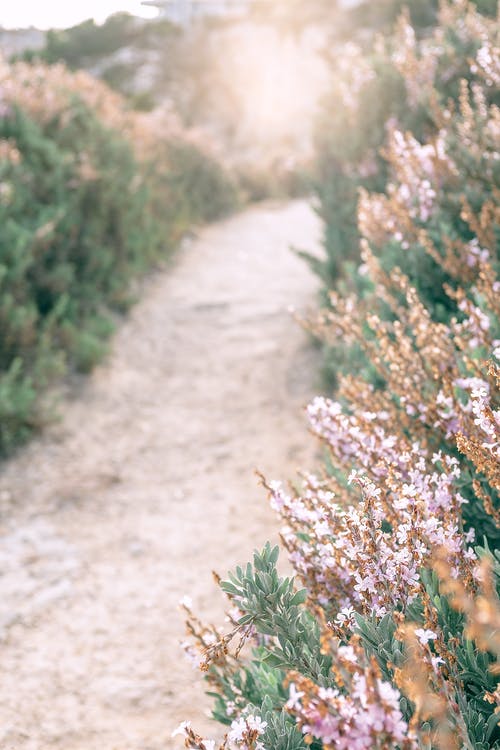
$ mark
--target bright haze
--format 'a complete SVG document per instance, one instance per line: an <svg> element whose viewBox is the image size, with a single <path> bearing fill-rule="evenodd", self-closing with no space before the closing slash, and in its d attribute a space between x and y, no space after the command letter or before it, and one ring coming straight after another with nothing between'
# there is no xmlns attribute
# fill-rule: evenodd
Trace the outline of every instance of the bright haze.
<svg viewBox="0 0 500 750"><path fill-rule="evenodd" d="M156 16L156 10L142 6L140 0L0 0L0 27L9 28L24 28L32 26L40 29L59 28L68 28L92 17L98 22L102 22L113 13L123 11L148 18Z"/></svg>

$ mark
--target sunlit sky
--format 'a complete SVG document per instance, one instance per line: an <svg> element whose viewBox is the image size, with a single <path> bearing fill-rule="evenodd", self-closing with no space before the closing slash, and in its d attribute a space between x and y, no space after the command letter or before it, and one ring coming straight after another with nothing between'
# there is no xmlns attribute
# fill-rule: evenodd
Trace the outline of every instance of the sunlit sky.
<svg viewBox="0 0 500 750"><path fill-rule="evenodd" d="M54 28L66 28L89 18L94 18L98 22L104 21L107 16L118 11L125 11L145 17L154 17L156 13L155 9L142 6L140 0L0 0L0 27L9 28L22 28L33 26L41 29Z"/></svg>

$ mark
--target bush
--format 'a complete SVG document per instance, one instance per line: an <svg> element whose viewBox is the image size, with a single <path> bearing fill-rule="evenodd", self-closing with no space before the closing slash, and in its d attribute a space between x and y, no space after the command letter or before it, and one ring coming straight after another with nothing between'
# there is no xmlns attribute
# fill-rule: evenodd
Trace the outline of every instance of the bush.
<svg viewBox="0 0 500 750"><path fill-rule="evenodd" d="M186 225L194 221L211 221L230 212L235 209L237 201L236 185L229 179L226 171L214 158L204 153L194 144L179 139L166 142L162 156L169 169L157 174L158 195L170 195L172 199L166 207L171 221Z"/></svg>
<svg viewBox="0 0 500 750"><path fill-rule="evenodd" d="M401 16L395 32L382 46L379 40L366 49L351 42L331 53L334 85L331 92L324 102L321 116L318 121L316 138L318 157L317 186L321 215L327 226L325 246L327 257L322 271L325 282L330 287L338 283L345 259L359 260L359 234L357 230L358 188L381 192L385 189L390 174L382 146L387 142L388 129L410 130L418 140L438 133L440 126L434 115L436 98L444 104L452 97L457 103L460 93L460 82L464 77L471 81L481 80L482 72L478 69L473 74L466 61L476 55L484 39L494 37L494 23L471 9L465 14L457 4L443 4L440 24L428 35L419 40L405 15ZM495 89L486 91L487 99L495 99ZM459 32L459 22L463 23L463 31Z"/></svg>
<svg viewBox="0 0 500 750"><path fill-rule="evenodd" d="M393 161L395 148L393 133L413 132L413 141L407 156L423 141L427 141L431 150L439 146L439 134L453 110L457 109L464 90L460 81L467 80L472 90L488 77L483 65L490 44L495 44L496 23L470 6L465 9L461 3L444 3L441 7L438 26L419 36L410 25L406 14L401 16L394 33L382 45L379 41L364 48L349 43L336 52L337 68L334 89L324 105L317 129L318 168L316 172L316 192L319 199L319 213L325 223L325 258L321 261L309 259L325 285L324 300L330 288L362 292L363 282L357 271L360 264L360 222L374 221L373 212L364 213L363 191L379 193L378 208L391 190L393 181L398 178ZM400 265L418 289L436 320L447 320L456 308L440 290L449 277L412 236L413 251L409 253L394 231L377 244L376 253L385 267ZM488 200L498 175L484 181L476 164L464 191L456 176L448 175L440 193L439 207L428 230L436 239L449 233L454 237L468 239L472 237L462 218L462 193L477 209ZM329 363L338 361L342 373L342 361L352 362L352 355L337 346L332 353L327 350L325 371L329 385L336 386L338 372ZM483 88L485 103L498 103L498 90L492 82ZM474 59L476 64L469 66L467 62ZM468 168L462 163L465 175Z"/></svg>
<svg viewBox="0 0 500 750"><path fill-rule="evenodd" d="M230 630L225 636L188 614L188 623L199 657L215 700L214 718L230 729L220 745L198 736L188 723L179 727L187 747L207 750L233 748L343 750L463 750L499 748L500 566L500 316L497 244L499 208L498 172L499 120L492 71L500 69L500 51L483 36L489 55L483 82L461 83L458 107L436 104L433 115L441 127L423 141L392 126L385 151L390 182L385 193L363 193L360 208L363 272L349 292L331 291L330 304L312 325L320 337L356 344L368 370L354 369L340 380L336 399L316 398L308 410L312 430L325 446L326 468L316 474L306 473L288 487L263 479L273 508L283 521L282 539L300 586L277 572L278 550L267 545L246 567L240 567L220 585L230 601ZM421 277L424 260L430 261L435 290ZM457 29L463 29L463 15L456 14Z"/></svg>
<svg viewBox="0 0 500 750"><path fill-rule="evenodd" d="M232 182L215 160L195 145L163 134L163 142L144 120L134 120L119 98L81 74L71 75L62 68L47 68L19 63L2 69L0 79L4 110L0 119L0 280L0 417L0 454L6 454L48 418L42 396L48 385L68 369L87 372L102 358L117 315L127 309L132 301L130 282L167 254L191 225L217 217L234 207L235 195Z"/></svg>

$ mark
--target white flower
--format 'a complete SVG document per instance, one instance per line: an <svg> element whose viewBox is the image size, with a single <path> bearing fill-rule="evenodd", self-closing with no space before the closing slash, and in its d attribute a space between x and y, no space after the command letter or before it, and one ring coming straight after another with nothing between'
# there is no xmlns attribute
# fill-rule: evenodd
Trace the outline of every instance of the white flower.
<svg viewBox="0 0 500 750"><path fill-rule="evenodd" d="M416 629L415 634L419 640L422 645L426 645L429 641L437 638L437 634L433 631L429 629Z"/></svg>
<svg viewBox="0 0 500 750"><path fill-rule="evenodd" d="M295 684L291 682L290 687L290 695L289 699L286 704L286 708L299 710L301 708L300 699L305 693L297 690Z"/></svg>
<svg viewBox="0 0 500 750"><path fill-rule="evenodd" d="M188 609L192 609L193 603L191 597L185 595L179 600L179 605Z"/></svg>
<svg viewBox="0 0 500 750"><path fill-rule="evenodd" d="M485 399L488 395L488 391L486 388L482 387L476 387L471 390L471 397L474 398L481 399Z"/></svg>
<svg viewBox="0 0 500 750"><path fill-rule="evenodd" d="M342 609L337 615L335 619L335 622L340 625L349 624L354 624L354 617L355 611L353 607L349 606Z"/></svg>
<svg viewBox="0 0 500 750"><path fill-rule="evenodd" d="M242 740L244 736L247 731L247 727L245 719L241 718L232 722L230 731L228 737L231 742L238 742Z"/></svg>
<svg viewBox="0 0 500 750"><path fill-rule="evenodd" d="M475 541L475 529L471 529L466 532L466 533L464 537L464 541L469 544Z"/></svg>
<svg viewBox="0 0 500 750"><path fill-rule="evenodd" d="M230 731L228 735L229 742L238 743L246 739L249 732L253 731L260 735L263 734L267 726L267 722L263 721L259 716L250 715L245 718L240 718L232 722Z"/></svg>
<svg viewBox="0 0 500 750"><path fill-rule="evenodd" d="M259 735L264 733L268 723L264 721L259 717L251 715L247 717L247 724L250 729L254 731L257 731Z"/></svg>
<svg viewBox="0 0 500 750"><path fill-rule="evenodd" d="M353 647L349 645L345 646L339 646L338 651L339 656L347 661L352 663L356 663L357 657Z"/></svg>
<svg viewBox="0 0 500 750"><path fill-rule="evenodd" d="M432 667L433 665L434 670L437 670L439 665L445 663L444 659L442 657L438 656L433 656L431 659Z"/></svg>
<svg viewBox="0 0 500 750"><path fill-rule="evenodd" d="M189 721L184 721L172 732L171 737L174 737L178 735L182 735L187 736L187 730L189 730L191 726L191 722Z"/></svg>
<svg viewBox="0 0 500 750"><path fill-rule="evenodd" d="M347 479L349 486L356 478L358 473L356 470L352 470L349 475L348 480Z"/></svg>

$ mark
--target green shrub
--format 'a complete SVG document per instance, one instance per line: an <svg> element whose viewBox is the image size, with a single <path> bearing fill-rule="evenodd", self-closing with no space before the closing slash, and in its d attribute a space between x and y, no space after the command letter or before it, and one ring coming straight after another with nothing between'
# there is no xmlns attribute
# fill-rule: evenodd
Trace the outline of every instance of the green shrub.
<svg viewBox="0 0 500 750"><path fill-rule="evenodd" d="M209 221L228 214L236 208L237 202L236 186L228 177L227 173L215 159L200 151L196 146L185 141L175 140L166 143L163 148L162 158L169 168L156 175L159 195L167 195L172 198L165 206L171 221L186 225L195 222Z"/></svg>
<svg viewBox="0 0 500 750"><path fill-rule="evenodd" d="M55 104L39 112L36 98L23 98L18 106L15 95L0 120L0 406L1 413L0 454L8 453L49 417L41 396L50 384L67 369L88 373L107 351L107 342L117 315L127 310L133 300L130 282L171 251L188 227L226 213L236 204L233 183L221 167L196 146L179 141L160 143L142 158L129 135L106 123L101 114L79 95L77 77L74 90L62 98L57 84L66 86L73 80L65 77L60 84L61 72L39 67L32 72L38 86L40 71L53 75ZM21 69L20 96L25 95L24 82L31 72L26 66ZM43 89L32 94L46 95Z"/></svg>

